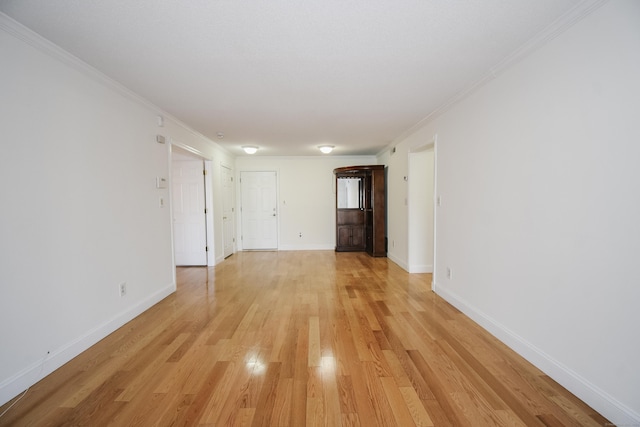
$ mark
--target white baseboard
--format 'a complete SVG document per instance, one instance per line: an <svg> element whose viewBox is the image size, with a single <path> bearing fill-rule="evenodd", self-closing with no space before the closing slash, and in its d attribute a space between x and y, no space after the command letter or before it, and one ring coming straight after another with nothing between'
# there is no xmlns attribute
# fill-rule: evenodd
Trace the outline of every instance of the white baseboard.
<svg viewBox="0 0 640 427"><path fill-rule="evenodd" d="M324 250L335 250L335 246L331 244L295 244L293 245L282 245L277 249L280 251L303 251Z"/></svg>
<svg viewBox="0 0 640 427"><path fill-rule="evenodd" d="M409 265L408 273L433 273L433 265Z"/></svg>
<svg viewBox="0 0 640 427"><path fill-rule="evenodd" d="M399 266L404 270L410 273L408 264L405 261L398 258L393 254L391 253L387 253L387 258L395 263Z"/></svg>
<svg viewBox="0 0 640 427"><path fill-rule="evenodd" d="M83 335L41 358L40 360L0 383L0 405L3 405L84 351L148 309L165 298L176 290L176 283L171 283L138 303L117 314L111 319L88 331Z"/></svg>
<svg viewBox="0 0 640 427"><path fill-rule="evenodd" d="M439 295L531 363L597 411L616 425L640 425L640 414L618 401L606 392L558 361L551 357L546 353L476 308L469 304L445 286L434 283L433 290Z"/></svg>

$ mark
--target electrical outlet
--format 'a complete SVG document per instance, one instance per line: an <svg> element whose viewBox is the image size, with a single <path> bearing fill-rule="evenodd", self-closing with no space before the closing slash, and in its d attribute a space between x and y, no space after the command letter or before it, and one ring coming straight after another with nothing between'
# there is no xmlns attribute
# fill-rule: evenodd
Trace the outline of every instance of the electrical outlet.
<svg viewBox="0 0 640 427"><path fill-rule="evenodd" d="M447 267L446 272L447 279L451 280L452 278L452 269L449 267Z"/></svg>
<svg viewBox="0 0 640 427"><path fill-rule="evenodd" d="M124 297L126 295L127 291L127 286L126 282L122 282L119 286L119 295L120 297Z"/></svg>

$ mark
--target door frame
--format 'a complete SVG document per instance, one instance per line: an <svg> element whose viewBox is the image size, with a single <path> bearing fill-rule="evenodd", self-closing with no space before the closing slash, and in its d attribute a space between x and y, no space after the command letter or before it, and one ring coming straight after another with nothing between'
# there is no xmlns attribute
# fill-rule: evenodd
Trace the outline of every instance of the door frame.
<svg viewBox="0 0 640 427"><path fill-rule="evenodd" d="M236 238L236 184L234 172L234 169L221 162L220 165L220 179L222 184L220 188L223 193L221 198L222 202L222 206L221 213L223 218L222 223L222 248L223 246L222 255L223 259L225 259L236 252L238 245ZM223 174L225 169L228 170L232 180L231 191L231 206L228 207L231 213L231 223L232 235L228 236L225 232L224 219L226 205L225 204L225 199L224 188L225 184L223 181ZM232 240L232 250L229 255L225 252L226 248L227 240L230 236Z"/></svg>
<svg viewBox="0 0 640 427"><path fill-rule="evenodd" d="M200 159L204 161L204 169L206 173L204 177L205 195L205 206L206 210L205 219L205 240L208 248L207 255L207 266L216 266L215 253L214 226L213 220L214 216L213 197L213 171L212 160L209 156L194 148L176 141L171 141L169 149L169 181L171 186L173 182L172 169L174 147L192 154L194 158ZM169 192L169 207L171 211L171 235L172 263L175 271L176 264L175 259L175 248L173 218L173 205L172 192Z"/></svg>
<svg viewBox="0 0 640 427"><path fill-rule="evenodd" d="M412 267L411 262L411 247L410 240L412 234L410 228L408 231L408 243L407 264L410 273L414 272L418 273L427 272L432 272L432 278L431 289L435 290L436 278L437 241L438 205L439 198L438 191L437 168L438 170L437 141L438 137L435 133L431 141L413 147L408 150L408 167L411 163L410 159L413 154L433 149L433 243L432 253L433 257L431 271L411 271ZM407 212L407 223L411 224L412 211L410 197ZM408 183L410 187L413 181L411 178L411 170L409 166L408 171Z"/></svg>
<svg viewBox="0 0 640 427"><path fill-rule="evenodd" d="M243 172L273 172L276 176L276 184L275 182L276 190L275 200L276 212L276 246L273 250L277 251L279 250L281 223L280 224L281 210L279 203L280 197L279 193L280 189L279 181L280 177L280 169L243 169L236 171L236 182L239 184L235 186L236 190L236 204L240 209L236 210L239 214L237 222L236 236L243 236L242 223L243 225L242 198L242 186L241 177ZM245 251L244 244L242 237L241 239L236 239L236 249L239 251Z"/></svg>

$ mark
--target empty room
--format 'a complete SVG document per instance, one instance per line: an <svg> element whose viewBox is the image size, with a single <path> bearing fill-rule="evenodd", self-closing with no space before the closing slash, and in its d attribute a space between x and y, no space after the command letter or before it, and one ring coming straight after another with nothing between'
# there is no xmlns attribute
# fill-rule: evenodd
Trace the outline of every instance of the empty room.
<svg viewBox="0 0 640 427"><path fill-rule="evenodd" d="M329 426L640 426L640 336L638 332L640 229L640 2L635 0L303 1L143 1L0 0L0 175L2 179L0 251L0 426L86 425Z"/></svg>

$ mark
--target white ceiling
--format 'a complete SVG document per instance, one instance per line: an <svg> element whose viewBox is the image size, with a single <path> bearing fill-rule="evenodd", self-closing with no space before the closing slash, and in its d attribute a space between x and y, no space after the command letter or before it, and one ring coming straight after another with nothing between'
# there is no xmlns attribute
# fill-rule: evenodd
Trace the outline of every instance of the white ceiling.
<svg viewBox="0 0 640 427"><path fill-rule="evenodd" d="M139 0L0 0L0 10L238 155L242 144L259 145L261 155L318 155L318 144L336 145L335 155L375 154L442 105L483 78L496 65L582 2L576 0Z"/></svg>

